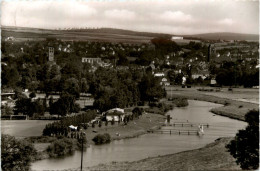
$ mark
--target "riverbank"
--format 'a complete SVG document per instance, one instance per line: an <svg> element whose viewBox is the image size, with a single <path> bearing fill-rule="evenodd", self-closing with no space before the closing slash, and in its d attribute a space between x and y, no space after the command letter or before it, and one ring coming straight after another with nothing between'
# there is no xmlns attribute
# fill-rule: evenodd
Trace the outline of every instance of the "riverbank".
<svg viewBox="0 0 260 171"><path fill-rule="evenodd" d="M162 126L165 121L165 116L157 114L145 113L147 114L144 114L138 119L131 121L126 125L125 126L122 122L118 125L116 122L115 125L111 126L110 123L108 126L104 126L104 125L100 128L97 126L94 128L89 127L87 130L85 130L87 141L88 144L93 144L95 143L91 140L98 134L102 134L106 133L110 134L112 140L118 140L123 139L136 137L145 134L148 130L153 129L157 129L161 126Z"/></svg>
<svg viewBox="0 0 260 171"><path fill-rule="evenodd" d="M145 113L137 119L131 121L126 125L125 125L121 122L120 124L116 123L112 126L110 122L106 127L103 123L102 127L95 126L97 127L94 128L90 127L86 130L84 130L85 134L86 132L87 146L92 145L94 145L94 142L92 140L96 135L101 134L107 133L111 135L111 140L117 140L131 138L137 137L141 135L146 134L148 130L153 130L158 129L164 124L165 120L165 116L159 114ZM46 151L47 148L50 144L49 140L56 139L53 137L46 137L47 139L42 142L37 142L37 137L35 137L37 143L33 143L33 138L26 138L29 140L34 144L34 146L38 153L37 158L34 160L40 160L49 158L49 156Z"/></svg>
<svg viewBox="0 0 260 171"><path fill-rule="evenodd" d="M108 164L100 164L96 166L90 167L86 167L82 170L142 170L241 170L239 166L236 163L234 158L226 151L225 145L233 138L228 137L226 138L222 138L218 139L214 142L209 144L202 148L163 156L154 157L132 162L112 162ZM78 167L74 169L66 169L66 171L79 170Z"/></svg>
<svg viewBox="0 0 260 171"><path fill-rule="evenodd" d="M186 98L190 100L196 100L209 102L221 104L223 105L222 107L214 108L210 111L213 113L224 116L234 119L237 119L243 121L246 119L244 117L248 111L254 109L258 109L259 105L260 104L258 104L236 100L232 98L227 98L227 96L221 95L226 93L227 94L231 96L232 96L232 92L227 93L225 92L219 92L223 94L218 94L218 92L214 92L212 93L199 91L195 88L191 89L173 88L172 89L168 88L167 91L167 96L170 97L182 97ZM240 90L240 94L241 98L244 94L246 96L247 91L241 92ZM259 91L256 91L251 93L256 93L257 96Z"/></svg>

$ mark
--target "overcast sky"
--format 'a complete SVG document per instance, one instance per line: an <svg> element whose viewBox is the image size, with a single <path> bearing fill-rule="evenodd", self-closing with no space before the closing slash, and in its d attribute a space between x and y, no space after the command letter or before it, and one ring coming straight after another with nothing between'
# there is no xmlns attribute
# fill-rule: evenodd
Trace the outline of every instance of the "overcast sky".
<svg viewBox="0 0 260 171"><path fill-rule="evenodd" d="M61 28L105 27L126 29L130 30L178 34L190 34L216 32L231 32L244 33L259 34L259 2L251 0L244 1L226 0L137 0L95 0L67 1L63 0L49 1L13 1L8 0L2 1L1 8L1 25L8 26L16 26L42 28L48 28L52 29Z"/></svg>

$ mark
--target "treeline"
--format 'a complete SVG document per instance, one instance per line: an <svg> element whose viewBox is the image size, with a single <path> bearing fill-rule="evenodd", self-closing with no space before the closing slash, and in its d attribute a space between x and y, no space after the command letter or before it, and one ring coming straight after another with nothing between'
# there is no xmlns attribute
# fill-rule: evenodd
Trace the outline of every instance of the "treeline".
<svg viewBox="0 0 260 171"><path fill-rule="evenodd" d="M234 86L232 85L238 86L251 87L259 85L259 68L256 68L256 64L251 66L245 65L242 61L238 61L236 62L224 62L221 66L220 68L212 67L211 70L211 74L215 74L216 76L216 80L219 85L228 86Z"/></svg>
<svg viewBox="0 0 260 171"><path fill-rule="evenodd" d="M46 125L44 129L43 130L43 136L63 136L67 137L69 132L70 132L69 127L70 125L79 126L82 124L80 123L87 123L89 122L96 117L96 111L87 111L87 112L74 116L61 118L61 120ZM74 134L75 138L80 135L78 135ZM80 130L80 127L79 128Z"/></svg>
<svg viewBox="0 0 260 171"><path fill-rule="evenodd" d="M115 107L123 108L127 107L134 106L141 104L145 101L155 101L161 98L166 96L166 92L160 85L159 80L152 75L149 71L144 72L146 71L128 70L118 71L111 69L98 68L94 75L94 80L90 86L90 91L94 96L95 101L94 102L94 107L102 112Z"/></svg>

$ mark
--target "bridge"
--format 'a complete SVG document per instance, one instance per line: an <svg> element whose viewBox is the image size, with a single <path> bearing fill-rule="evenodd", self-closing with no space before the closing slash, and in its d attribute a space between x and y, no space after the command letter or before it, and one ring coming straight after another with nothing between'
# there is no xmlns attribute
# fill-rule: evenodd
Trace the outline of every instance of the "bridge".
<svg viewBox="0 0 260 171"><path fill-rule="evenodd" d="M193 129L189 130L185 130L171 129L162 129L160 130L150 130L147 132L152 133L164 134L168 134L172 135L170 134L181 135L198 135L198 130Z"/></svg>
<svg viewBox="0 0 260 171"><path fill-rule="evenodd" d="M171 123L163 124L163 126L167 126L180 127L189 127L200 126L198 125L204 126L208 128L209 126L209 124L207 123L196 123L182 122L173 122L175 123Z"/></svg>

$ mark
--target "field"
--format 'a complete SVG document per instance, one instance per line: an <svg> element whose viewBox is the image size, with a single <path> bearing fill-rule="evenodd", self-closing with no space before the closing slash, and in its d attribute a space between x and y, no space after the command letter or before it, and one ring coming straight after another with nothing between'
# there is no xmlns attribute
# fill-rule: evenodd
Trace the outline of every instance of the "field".
<svg viewBox="0 0 260 171"><path fill-rule="evenodd" d="M53 38L60 39L66 41L102 41L110 42L114 43L118 42L129 43L146 43L150 42L150 40L161 35L162 34L153 33L146 33L129 31L125 30L115 29L95 29L73 30L48 30L29 28L2 27L2 38L4 39L10 36L14 37L16 41L39 40L45 39L48 38Z"/></svg>
<svg viewBox="0 0 260 171"><path fill-rule="evenodd" d="M42 131L47 123L50 123L54 121L33 120L3 120L5 121L1 121L1 133L8 134L16 137L17 138L23 138L33 136L38 136L42 135Z"/></svg>
<svg viewBox="0 0 260 171"><path fill-rule="evenodd" d="M176 86L171 88L169 87L167 87L168 93L174 92L174 94L178 94L177 91L187 93L187 94L191 92L194 93L199 94L203 94L209 96L213 96L221 98L234 100L238 101L249 102L259 104L259 89L245 88L233 88L232 92L227 89L229 88L222 88L220 89L212 87L199 87L185 88L181 88L180 86ZM198 89L203 89L208 90L212 89L214 91L198 91Z"/></svg>

